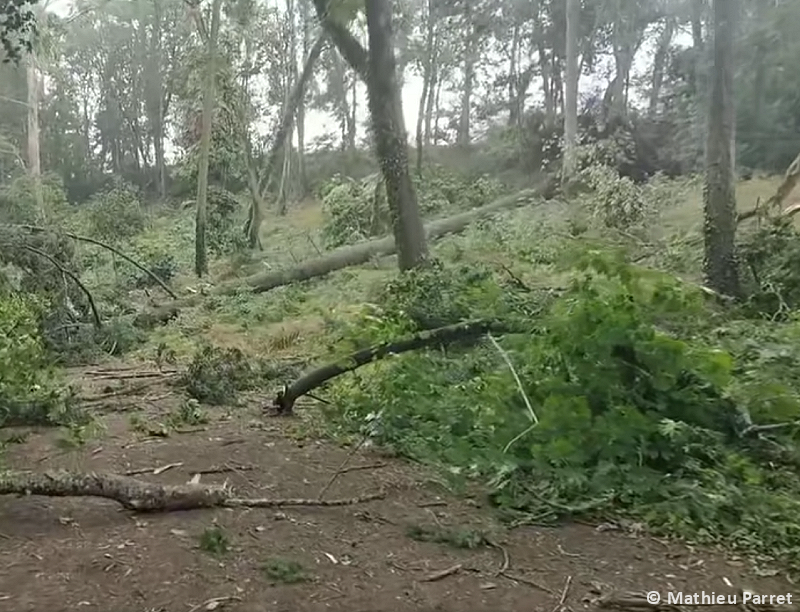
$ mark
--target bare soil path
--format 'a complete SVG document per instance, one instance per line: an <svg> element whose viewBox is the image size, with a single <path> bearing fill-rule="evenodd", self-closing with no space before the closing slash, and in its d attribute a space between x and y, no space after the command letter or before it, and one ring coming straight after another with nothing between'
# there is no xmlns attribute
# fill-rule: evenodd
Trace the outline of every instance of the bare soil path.
<svg viewBox="0 0 800 612"><path fill-rule="evenodd" d="M793 589L782 577L755 577L744 562L635 534L601 530L585 525L504 530L480 500L450 496L423 469L366 450L356 454L325 496L331 498L353 497L386 488L387 498L350 507L204 510L135 516L112 502L90 498L0 497L0 610L19 612L77 610L112 612L198 612L206 609L245 612L391 612L420 611L459 612L515 612L595 609L598 593L666 591L733 593L724 580L767 594L785 594ZM178 392L152 388L139 394L113 397L97 404L107 431L80 448L66 451L54 445L55 433L41 431L10 447L6 457L12 467L42 470L57 468L139 473L137 477L163 483L184 483L200 470L202 482L230 482L242 496L315 498L350 451L325 442L296 440L290 421L263 418L256 407L209 411L211 422L163 438L146 436L132 428L129 416L132 405L144 410L141 418L158 421L180 404ZM489 533L498 547L460 548L410 537L414 529ZM200 542L218 526L230 550L222 554L210 554ZM103 377L84 376L87 395L99 393Z"/></svg>

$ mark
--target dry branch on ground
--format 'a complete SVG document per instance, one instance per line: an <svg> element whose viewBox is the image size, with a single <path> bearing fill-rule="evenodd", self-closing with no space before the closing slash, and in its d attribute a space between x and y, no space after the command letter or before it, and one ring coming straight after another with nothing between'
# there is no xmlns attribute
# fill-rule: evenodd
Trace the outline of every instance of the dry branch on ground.
<svg viewBox="0 0 800 612"><path fill-rule="evenodd" d="M219 507L275 507L298 506L339 506L356 504L383 498L384 492L379 492L358 497L334 500L320 500L289 498L234 498L230 487L219 485L204 485L192 483L181 485L163 485L116 474L96 472L78 473L65 471L38 473L25 471L7 470L0 472L0 494L35 495L58 497L98 497L117 501L125 508L141 512L160 512Z"/></svg>

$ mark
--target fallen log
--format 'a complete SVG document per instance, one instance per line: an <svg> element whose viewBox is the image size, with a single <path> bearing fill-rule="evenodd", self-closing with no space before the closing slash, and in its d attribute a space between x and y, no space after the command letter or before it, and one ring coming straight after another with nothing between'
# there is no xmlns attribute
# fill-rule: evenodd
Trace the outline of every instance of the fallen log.
<svg viewBox="0 0 800 612"><path fill-rule="evenodd" d="M99 497L117 501L126 509L142 512L163 512L218 507L276 507L299 506L335 506L352 505L382 498L384 493L380 492L358 497L334 500L247 498L235 498L230 487L218 485L204 485L191 483L183 485L162 485L116 474L99 472L79 473L64 471L41 473L11 470L0 471L0 494L36 495L56 497Z"/></svg>
<svg viewBox="0 0 800 612"><path fill-rule="evenodd" d="M290 385L285 386L273 401L273 409L277 415L287 416L292 414L294 404L297 400L333 378L389 356L420 349L438 344L445 344L464 339L479 337L491 331L502 332L514 331L507 324L494 320L475 320L456 324L420 332L406 338L359 350L339 361L330 363L306 373Z"/></svg>
<svg viewBox="0 0 800 612"><path fill-rule="evenodd" d="M209 295L231 295L245 288L254 293L261 293L296 282L322 277L332 272L349 267L363 264L375 257L391 255L395 252L395 242L392 236L374 240L336 249L323 256L308 260L290 268L260 273L241 279L235 279L218 284L209 290ZM425 226L426 235L429 240L464 231L473 222L495 213L527 205L552 196L556 183L553 179L547 179L542 186L525 190L499 199L487 205L446 218L433 221ZM180 309L195 305L203 298L202 294L195 294L143 312L134 321L137 326L144 327L165 323L176 316Z"/></svg>

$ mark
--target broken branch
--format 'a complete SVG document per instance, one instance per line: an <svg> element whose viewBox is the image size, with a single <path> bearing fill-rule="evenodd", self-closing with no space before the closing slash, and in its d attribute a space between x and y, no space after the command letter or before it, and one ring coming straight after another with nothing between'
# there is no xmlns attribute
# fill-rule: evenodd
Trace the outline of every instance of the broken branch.
<svg viewBox="0 0 800 612"><path fill-rule="evenodd" d="M497 321L480 320L466 322L417 333L405 339L386 343L357 351L339 362L331 363L306 373L293 383L279 392L273 403L273 407L280 415L290 415L297 399L319 387L331 379L388 356L467 338L480 336L490 331L509 331L508 326Z"/></svg>
<svg viewBox="0 0 800 612"><path fill-rule="evenodd" d="M142 512L163 512L216 507L242 507L335 506L352 505L383 498L385 494L380 492L359 497L334 500L322 500L290 498L234 498L228 486L195 484L177 485L161 485L115 474L98 472L78 473L65 471L42 473L8 470L0 472L0 494L37 495L56 497L97 497L114 500L127 509Z"/></svg>

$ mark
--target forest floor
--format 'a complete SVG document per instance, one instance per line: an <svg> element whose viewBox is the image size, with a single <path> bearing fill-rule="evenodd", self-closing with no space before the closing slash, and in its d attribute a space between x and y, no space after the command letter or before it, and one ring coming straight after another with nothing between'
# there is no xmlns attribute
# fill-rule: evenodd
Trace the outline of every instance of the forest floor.
<svg viewBox="0 0 800 612"><path fill-rule="evenodd" d="M385 499L347 506L270 509L212 509L143 515L123 510L114 502L92 498L0 497L0 609L18 612L73 610L190 612L208 610L296 612L338 611L359 612L447 611L456 612L596 609L598 597L636 592L734 593L743 586L768 595L787 594L793 587L780 576L760 576L742 559L648 537L635 526L568 524L557 528L525 527L503 529L479 495L454 495L422 468L368 449L355 453L326 494L327 499L355 497L386 490ZM50 429L28 434L9 447L7 460L11 467L60 468L134 474L140 479L165 484L183 484L199 472L202 483L230 483L239 496L315 499L351 452L347 449L298 435L298 421L264 417L257 397L242 408L209 410L207 424L170 430L168 437L156 436L137 423L166 423L181 403L163 376L138 393L117 394L95 404L105 431L85 444L66 449ZM84 396L110 394L108 387L130 390L133 371L113 368L75 371ZM458 546L481 533L492 546Z"/></svg>
<svg viewBox="0 0 800 612"><path fill-rule="evenodd" d="M384 499L346 506L199 510L145 515L122 510L115 502L92 498L0 497L0 611L91 610L126 612L196 612L211 610L290 612L545 611L597 609L600 597L646 591L729 594L745 587L766 595L786 594L794 588L785 578L734 556L649 537L636 525L567 524L557 527L503 527L482 495L451 491L441 477L418 466L368 449L356 451L325 494L326 499L346 498L387 491ZM43 470L62 468L119 473L162 484L184 484L200 472L200 483L230 483L239 497L316 499L352 451L309 435L315 425L301 408L298 419L268 419L261 409L270 398L252 395L237 408L202 408L209 421L195 426L167 426L182 409L183 395L169 384L175 373L150 376L154 344L165 343L183 360L200 338L249 351L258 345L277 358L319 350L324 316L361 301L368 283L383 283L392 269L375 263L247 303L231 298L220 312L198 309L153 334L150 345L124 362L98 364L69 373L102 428L78 444L61 430L3 431L7 444L4 460L10 467ZM314 253L309 233L319 227L319 208L306 208L289 215L276 230L297 237L295 251L287 254L284 240L275 240L274 267ZM700 225L701 203L694 198L666 220L685 229ZM774 189L774 180L744 183L740 197L743 210ZM488 545L464 546L484 535ZM657 609L646 604L629 610Z"/></svg>

